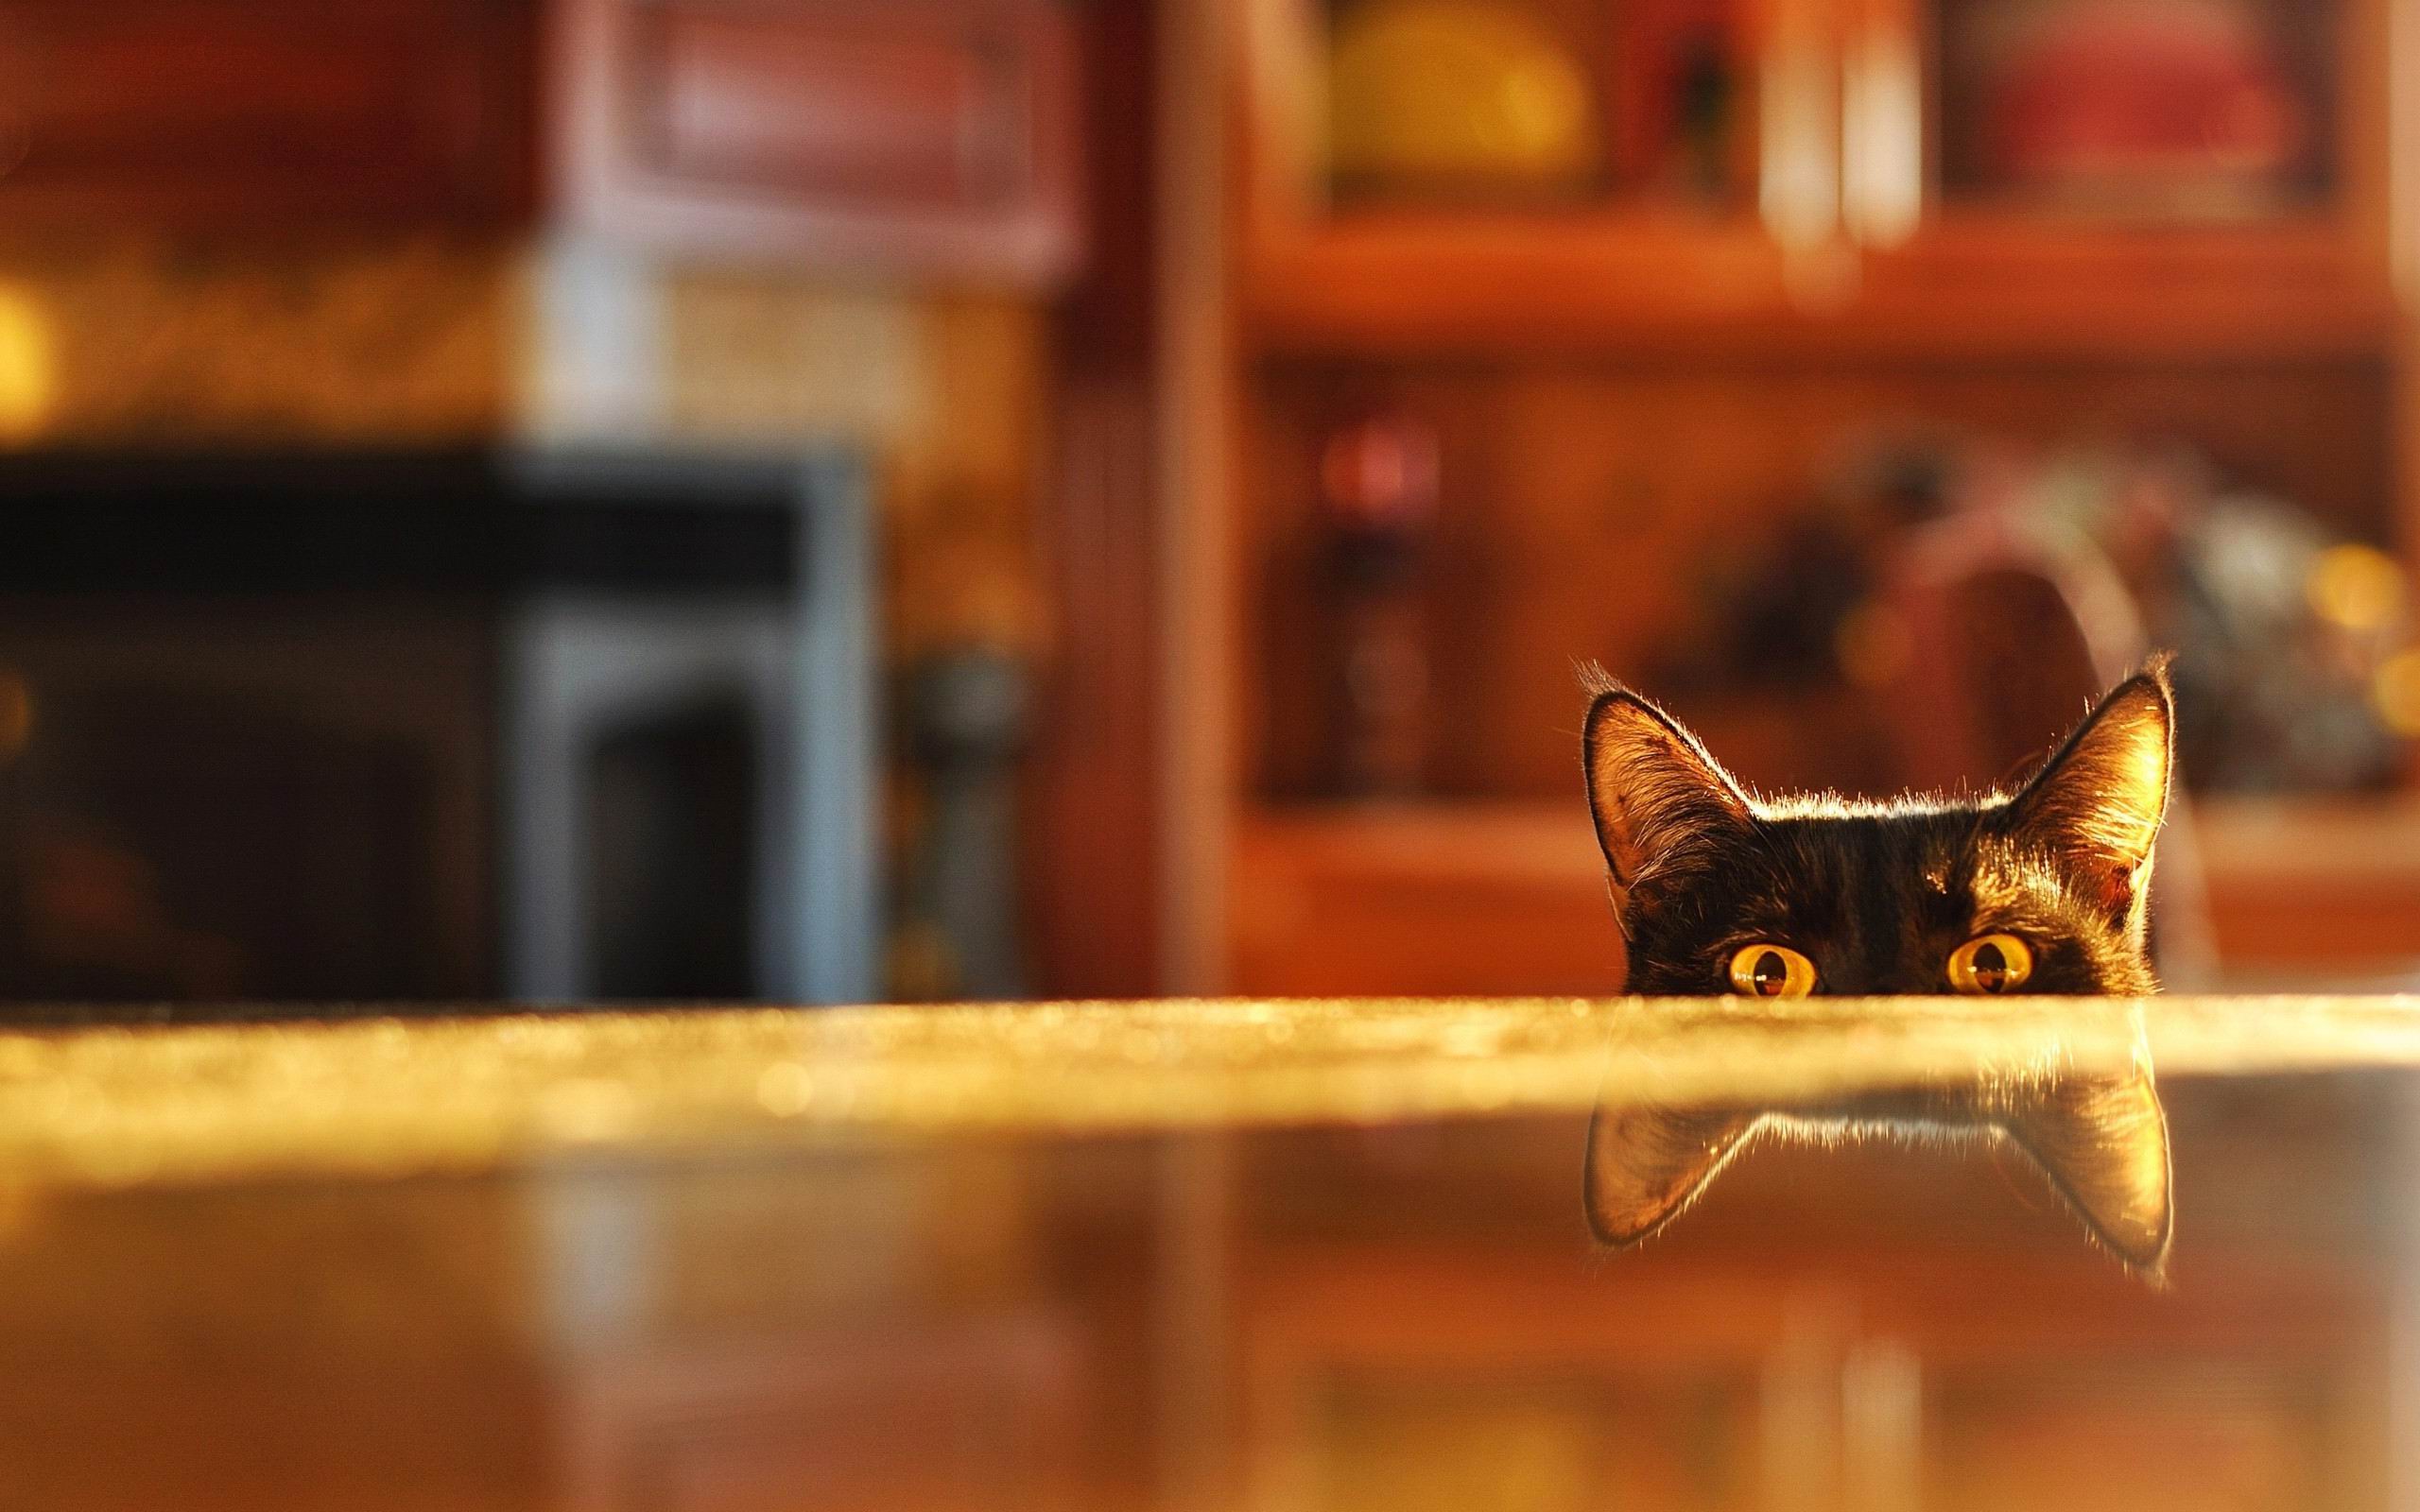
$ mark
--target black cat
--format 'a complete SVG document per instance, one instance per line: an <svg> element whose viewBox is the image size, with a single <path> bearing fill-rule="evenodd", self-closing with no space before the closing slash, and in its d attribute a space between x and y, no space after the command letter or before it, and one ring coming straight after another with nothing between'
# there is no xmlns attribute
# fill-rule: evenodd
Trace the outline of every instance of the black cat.
<svg viewBox="0 0 2420 1512"><path fill-rule="evenodd" d="M2148 994L2157 988L2146 952L2148 880L2170 782L2173 709L2164 665L2156 664L2113 690L2031 779L2012 794L1859 803L1829 796L1764 799L1744 792L1677 722L1598 673L1582 743L1592 810L1629 958L1630 989L1643 995L1788 998L1830 994ZM2147 1054L2118 1074L2073 1074L2053 1064L1874 1091L1812 1106L1671 1105L1634 1098L1600 1105L1592 1123L1585 1180L1588 1222L1601 1243L1628 1246L1660 1230L1696 1198L1726 1162L1761 1134L1828 1142L1850 1136L2010 1143L2031 1158L2092 1235L2132 1269L2158 1278L2171 1237L2169 1141Z"/></svg>
<svg viewBox="0 0 2420 1512"><path fill-rule="evenodd" d="M2115 688L2019 791L1967 799L1903 799L1876 804L1825 796L1762 799L1742 790L1686 730L1652 704L1596 673L1583 746L1592 811L1629 956L1629 990L1650 996L1980 993L2148 994L2157 988L2146 953L2146 909L2152 851L2169 791L2173 710L2165 668L2157 664Z"/></svg>

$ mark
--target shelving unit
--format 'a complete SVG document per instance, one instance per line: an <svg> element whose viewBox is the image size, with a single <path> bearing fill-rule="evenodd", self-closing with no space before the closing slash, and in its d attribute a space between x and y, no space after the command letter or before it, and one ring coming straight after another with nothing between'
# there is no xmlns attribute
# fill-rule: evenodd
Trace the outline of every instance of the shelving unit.
<svg viewBox="0 0 2420 1512"><path fill-rule="evenodd" d="M2390 178L2381 0L2337 0L2341 60L2321 88L2334 126L2321 198L2257 216L2135 219L2038 211L1945 194L1939 178L1936 0L1739 0L1733 9L1753 39L1758 175L1733 204L1626 198L1559 209L1458 209L1416 202L1336 208L1322 182L1317 56L1330 8L1316 0L1253 0L1239 103L1243 160L1236 257L1248 348L1393 354L1443 349L1508 354L1671 350L1986 357L2043 352L2112 360L2176 360L2385 352L2398 329L2388 262ZM1590 0L1585 9L1618 15L1623 0Z"/></svg>
<svg viewBox="0 0 2420 1512"><path fill-rule="evenodd" d="M1621 970L1576 777L1574 655L1638 679L1648 627L1669 624L1696 551L1770 531L1847 438L1913 422L2048 443L2074 427L2172 433L2208 448L2229 470L2302 502L2337 529L2408 556L2413 542L2408 317L2395 290L2392 206L2411 172L2386 110L2390 48L2385 0L2335 0L2309 101L2311 155L2273 207L2122 218L1946 183L1942 160L1943 0L1739 0L1750 167L1712 198L1663 198L1622 186L1548 205L1332 193L1322 159L1325 28L1364 0L1252 0L1231 38L1226 319L1219 363L1229 442L1193 537L1213 604L1217 754L1197 796L1214 930L1204 983L1251 991L1612 991ZM1426 799L1374 805L1318 801L1303 755L1318 712L1304 648L1311 581L1303 569L1322 432L1378 404L1412 413L1437 432L1444 479L1436 536L1453 566L1428 611L1443 738ZM2372 798L2221 800L2200 811L2222 953L2250 972L2404 964L2420 924L2419 799L2405 792ZM1857 717L1814 696L1776 711L1680 708L1750 778L1783 786L1855 781L1856 772L1808 769ZM1618 21L1630 0L1505 0L1550 18L1574 8Z"/></svg>

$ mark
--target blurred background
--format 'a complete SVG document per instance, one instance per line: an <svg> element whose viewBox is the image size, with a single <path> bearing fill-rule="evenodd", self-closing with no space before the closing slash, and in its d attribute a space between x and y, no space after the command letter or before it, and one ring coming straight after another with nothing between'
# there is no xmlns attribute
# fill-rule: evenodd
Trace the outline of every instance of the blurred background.
<svg viewBox="0 0 2420 1512"><path fill-rule="evenodd" d="M1167 992L1613 992L1622 976L1577 778L1578 659L1666 700L1753 783L1875 793L1999 781L2153 647L2176 652L2187 797L2161 867L2160 953L2171 986L2383 985L2420 964L2420 664L2408 599L2420 424L2408 382L2415 163L2384 0L5 0L0 53L0 991L19 1003L931 998Z"/></svg>

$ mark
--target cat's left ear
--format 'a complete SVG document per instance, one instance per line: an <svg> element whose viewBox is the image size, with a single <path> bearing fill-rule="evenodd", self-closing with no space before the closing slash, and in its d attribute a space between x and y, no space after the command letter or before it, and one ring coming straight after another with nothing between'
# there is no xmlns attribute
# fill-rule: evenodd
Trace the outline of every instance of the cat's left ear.
<svg viewBox="0 0 2420 1512"><path fill-rule="evenodd" d="M1638 910L1664 882L1701 869L1722 838L1741 834L1752 825L1752 807L1744 794L1690 733L1659 709L1599 674L1590 674L1595 693L1583 729L1583 758L1592 815L1607 869L1616 919L1634 938Z"/></svg>
<svg viewBox="0 0 2420 1512"><path fill-rule="evenodd" d="M2006 833L2059 860L2116 917L2126 917L2142 897L2171 783L2174 715L2172 695L2163 660L2114 689L2093 711L2003 812Z"/></svg>

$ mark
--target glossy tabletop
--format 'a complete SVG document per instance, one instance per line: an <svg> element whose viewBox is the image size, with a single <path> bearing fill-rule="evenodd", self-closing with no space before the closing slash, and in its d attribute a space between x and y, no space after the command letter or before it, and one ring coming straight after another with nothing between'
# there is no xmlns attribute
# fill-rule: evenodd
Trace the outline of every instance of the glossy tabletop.
<svg viewBox="0 0 2420 1512"><path fill-rule="evenodd" d="M2164 1074L2258 1074L2332 1068L2420 1066L2420 996L2101 999L1641 1000L1507 999L1164 1000L795 1009L704 1008L247 1022L189 1026L106 1024L0 1034L0 1179L120 1184L310 1173L385 1175L475 1170L570 1148L642 1152L774 1144L866 1135L1077 1134L1584 1112L1602 1098L1790 1100L2028 1065L2109 1071L2146 1054Z"/></svg>
<svg viewBox="0 0 2420 1512"><path fill-rule="evenodd" d="M2393 1508L2420 1501L2420 999L1840 1000L1177 1001L813 1009L484 1010L407 1022L361 1012L0 1032L0 1506L419 1512L789 1512L793 1509L1446 1509Z"/></svg>

